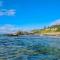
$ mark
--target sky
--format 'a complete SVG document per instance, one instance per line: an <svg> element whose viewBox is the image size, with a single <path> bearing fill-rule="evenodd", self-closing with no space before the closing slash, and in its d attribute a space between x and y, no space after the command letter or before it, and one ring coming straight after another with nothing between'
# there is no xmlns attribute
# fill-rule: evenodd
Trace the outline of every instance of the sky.
<svg viewBox="0 0 60 60"><path fill-rule="evenodd" d="M6 28L8 27L12 28L10 27L13 27L13 32L15 28L16 29L19 30L17 29L25 30L38 29L43 27L44 26L49 26L52 22L55 23L53 22L58 21L59 23L60 19L60 0L0 0L0 26L1 28L0 29L1 33L3 29L3 31L6 30L6 32L9 28L8 29Z"/></svg>

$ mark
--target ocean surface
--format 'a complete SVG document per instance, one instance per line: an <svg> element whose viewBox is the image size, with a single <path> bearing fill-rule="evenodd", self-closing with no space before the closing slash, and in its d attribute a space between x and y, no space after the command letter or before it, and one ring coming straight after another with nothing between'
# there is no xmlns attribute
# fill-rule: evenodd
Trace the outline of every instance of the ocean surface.
<svg viewBox="0 0 60 60"><path fill-rule="evenodd" d="M56 37L43 36L31 35L24 35L22 36L13 36L15 37L9 36L0 36L0 60L60 60L60 38Z"/></svg>

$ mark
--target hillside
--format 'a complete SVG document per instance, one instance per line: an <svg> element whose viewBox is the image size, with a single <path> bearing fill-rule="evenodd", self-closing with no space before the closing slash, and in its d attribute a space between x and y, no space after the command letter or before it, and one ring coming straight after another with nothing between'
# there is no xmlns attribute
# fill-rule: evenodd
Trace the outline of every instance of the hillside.
<svg viewBox="0 0 60 60"><path fill-rule="evenodd" d="M60 25L54 25L50 26L46 28L34 30L32 30L33 33L38 34L49 34L53 35L58 34L60 35Z"/></svg>

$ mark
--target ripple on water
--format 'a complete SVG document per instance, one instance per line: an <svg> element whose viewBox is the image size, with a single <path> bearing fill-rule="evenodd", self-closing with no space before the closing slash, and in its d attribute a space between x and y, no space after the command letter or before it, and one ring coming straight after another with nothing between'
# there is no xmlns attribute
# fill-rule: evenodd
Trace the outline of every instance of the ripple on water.
<svg viewBox="0 0 60 60"><path fill-rule="evenodd" d="M38 36L26 36L12 37L11 37L4 36L0 37L0 60L21 60L19 59L24 60L45 60L43 59L48 60L53 60L56 59L54 60L60 59L60 38L56 38L43 36L44 37ZM57 52L54 52L55 51ZM52 53L49 53L50 52Z"/></svg>

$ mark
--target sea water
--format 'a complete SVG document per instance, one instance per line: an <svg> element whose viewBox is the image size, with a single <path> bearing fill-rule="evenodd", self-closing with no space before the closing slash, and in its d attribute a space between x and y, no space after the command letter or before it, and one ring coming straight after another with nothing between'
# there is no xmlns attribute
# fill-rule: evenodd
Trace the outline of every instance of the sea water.
<svg viewBox="0 0 60 60"><path fill-rule="evenodd" d="M26 36L28 35L24 35L22 36L0 36L0 60L60 60L60 38L55 37L41 36L34 35L30 35Z"/></svg>

